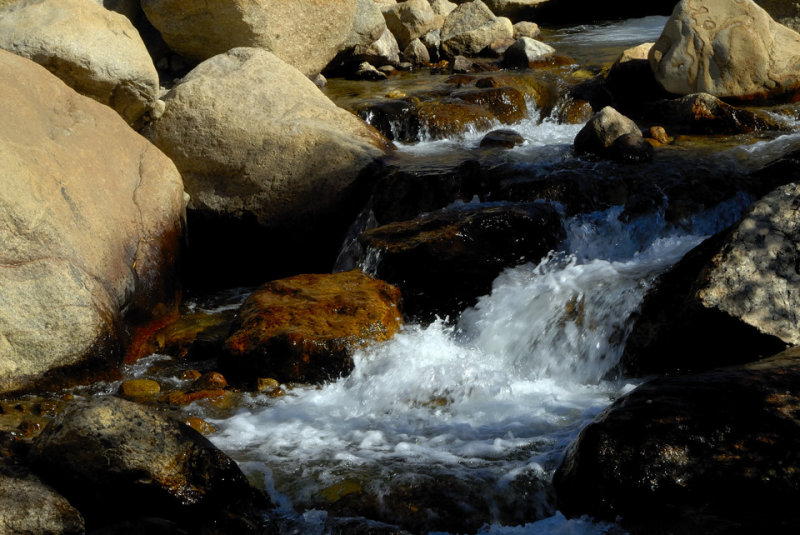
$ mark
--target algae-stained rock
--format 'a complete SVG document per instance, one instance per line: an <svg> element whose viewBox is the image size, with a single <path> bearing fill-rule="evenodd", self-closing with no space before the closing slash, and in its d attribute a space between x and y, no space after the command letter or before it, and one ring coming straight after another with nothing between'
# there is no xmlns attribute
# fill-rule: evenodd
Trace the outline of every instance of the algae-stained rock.
<svg viewBox="0 0 800 535"><path fill-rule="evenodd" d="M738 0L734 2L727 0L682 0L675 8L661 35L649 53L649 60L656 78L667 91L677 94L704 92L720 97L754 97L773 96L800 90L800 34L776 22L752 0Z"/></svg>
<svg viewBox="0 0 800 535"><path fill-rule="evenodd" d="M214 246L223 246L256 230L283 231L302 237L285 256L289 258L302 247L309 255L321 237L333 235L340 244L339 227L343 233L352 220L346 206L355 203L364 173L386 152L386 141L377 131L352 114L336 106L306 77L270 52L254 48L237 48L206 61L194 69L165 97L166 107L164 114L147 132L153 142L172 158L182 175L191 198L189 209L211 221L205 228L195 226L194 243L202 242L223 219L238 221L239 230L225 233ZM255 254L251 263L254 269L268 262L263 253L243 246L229 250L231 255ZM219 256L212 247L209 257Z"/></svg>
<svg viewBox="0 0 800 535"><path fill-rule="evenodd" d="M283 0L211 0L203 2L192 0L142 0L142 6L149 20L159 31L168 45L176 52L192 60L201 61L236 47L258 47L266 49L307 75L318 73L340 52L351 37L359 0L298 0L290 2Z"/></svg>
<svg viewBox="0 0 800 535"><path fill-rule="evenodd" d="M0 460L0 532L10 534L40 534L81 535L85 533L84 518L65 498L34 475L26 468L14 464L10 461Z"/></svg>
<svg viewBox="0 0 800 535"><path fill-rule="evenodd" d="M480 0L475 0L460 5L448 15L441 29L441 45L443 50L450 55L476 55L487 46L496 41L513 38L513 26L510 20L504 17L496 17L488 7Z"/></svg>
<svg viewBox="0 0 800 535"><path fill-rule="evenodd" d="M648 382L621 398L583 430L554 476L559 509L569 516L587 515L612 520L621 516L623 525L636 533L741 533L756 532L789 533L800 528L800 516L792 506L800 497L800 420L797 409L800 404L800 351L796 348L751 365L721 369L701 374L659 378Z"/></svg>
<svg viewBox="0 0 800 535"><path fill-rule="evenodd" d="M589 153L599 155L604 155L615 141L620 137L626 134L642 137L640 130L633 120L621 114L611 106L606 106L592 117L576 136L574 143L575 149L578 154Z"/></svg>
<svg viewBox="0 0 800 535"><path fill-rule="evenodd" d="M396 38L401 49L405 49L413 40L421 37L430 31L440 28L442 24L442 18L434 12L428 0L408 0L382 10L388 28Z"/></svg>
<svg viewBox="0 0 800 535"><path fill-rule="evenodd" d="M112 109L77 94L40 66L23 58L0 50L0 97L7 107L0 119L0 266L0 392L30 387L50 371L81 365L94 372L106 369L121 358L119 347L124 341L118 329L123 318L147 317L159 303L173 304L176 291L175 272L184 210L183 187L179 172L164 154L132 130Z"/></svg>
<svg viewBox="0 0 800 535"><path fill-rule="evenodd" d="M130 517L135 503L135 517L160 517L179 522L185 526L204 527L226 515L250 516L254 521L270 504L268 498L251 486L234 461L224 454L198 433L180 421L167 418L153 408L112 397L103 397L75 403L56 417L33 443L28 457L33 469L67 497L84 515L88 523L98 526Z"/></svg>
<svg viewBox="0 0 800 535"><path fill-rule="evenodd" d="M282 382L320 382L332 379L350 372L353 366L352 357L354 350L365 343L390 339L401 325L400 292L394 287L356 270L332 274L314 275L300 275L267 283L254 292L241 307L238 318L225 345L226 356L222 366L244 381L253 382L260 377L273 377Z"/></svg>
<svg viewBox="0 0 800 535"><path fill-rule="evenodd" d="M536 262L557 246L565 235L558 213L549 205L532 203L495 206L468 206L458 209L444 209L412 220L391 223L367 231L358 238L368 252L376 253L376 262L367 266L375 275L400 287L404 297L404 310L408 315L428 319L435 315L452 317L490 291L492 282L504 268L526 262Z"/></svg>
<svg viewBox="0 0 800 535"><path fill-rule="evenodd" d="M739 108L726 103L716 97L707 93L698 93L685 96L681 98L668 101L664 101L657 105L660 109L654 114L667 124L671 125L676 130L694 134L733 134L748 133L760 130L781 130L786 128L772 116L763 112Z"/></svg>
<svg viewBox="0 0 800 535"><path fill-rule="evenodd" d="M115 109L127 122L132 123L151 110L156 103L159 86L158 75L144 43L128 18L123 15L107 10L93 1L79 0L23 0L5 8L0 7L0 48L35 61L45 67L75 90Z"/></svg>

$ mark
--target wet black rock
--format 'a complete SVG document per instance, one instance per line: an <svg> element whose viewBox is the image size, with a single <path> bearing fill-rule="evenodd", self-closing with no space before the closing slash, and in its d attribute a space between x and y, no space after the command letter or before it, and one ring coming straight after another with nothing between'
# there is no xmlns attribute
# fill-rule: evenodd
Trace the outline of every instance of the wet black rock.
<svg viewBox="0 0 800 535"><path fill-rule="evenodd" d="M455 317L457 313L474 303L478 297L489 292L492 282L502 269L525 262L536 262L556 247L565 236L559 214L552 206L541 203L495 205L467 205L438 211L413 220L393 223L372 229L362 234L359 240L367 251L367 258L375 254L378 259L375 265L366 266L378 277L400 287L403 295L406 316L430 320L434 315Z"/></svg>
<svg viewBox="0 0 800 535"><path fill-rule="evenodd" d="M608 149L608 154L614 161L630 163L638 163L648 161L653 158L654 150L652 145L645 140L639 132L624 134L616 139Z"/></svg>
<svg viewBox="0 0 800 535"><path fill-rule="evenodd" d="M136 521L144 517L159 517L178 524L189 531L202 527L212 533L226 533L233 529L239 533L261 533L269 529L263 517L272 506L266 495L252 487L234 462L193 429L176 420L168 419L152 408L112 397L76 402L54 419L33 443L28 458L34 471L65 496L83 515L89 530L126 521Z"/></svg>
<svg viewBox="0 0 800 535"><path fill-rule="evenodd" d="M618 400L584 429L569 449L554 478L559 507L567 516L590 515L598 519L622 519L623 525L634 533L788 533L800 530L800 514L795 506L800 494L800 354L797 348L757 363L694 375L658 378L644 384Z"/></svg>

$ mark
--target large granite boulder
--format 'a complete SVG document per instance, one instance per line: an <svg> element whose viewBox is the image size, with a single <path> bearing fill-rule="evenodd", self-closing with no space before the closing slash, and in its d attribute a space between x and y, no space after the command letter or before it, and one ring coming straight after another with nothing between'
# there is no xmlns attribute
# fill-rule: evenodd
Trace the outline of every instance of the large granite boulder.
<svg viewBox="0 0 800 535"><path fill-rule="evenodd" d="M441 45L443 50L452 56L461 55L476 55L493 42L513 38L513 26L510 20L504 17L496 17L488 7L480 0L475 0L460 5L447 16L441 29Z"/></svg>
<svg viewBox="0 0 800 535"><path fill-rule="evenodd" d="M201 63L165 96L165 114L146 131L153 143L171 157L182 174L190 197L191 245L200 246L214 234L218 240L209 246L207 261L201 267L213 276L215 260L228 271L249 270L263 280L265 266L281 264L280 254L290 261L293 255L304 254L324 260L326 254L319 247L339 247L353 210L360 209L357 192L361 189L361 178L386 151L385 138L352 114L334 105L308 78L270 52L254 48L237 48ZM252 233L264 231L276 240L284 238L285 250L269 242L258 245ZM236 225L236 229L222 229L220 221ZM248 266L231 266L232 259ZM266 256L261 247L274 247ZM193 224L200 218L209 223Z"/></svg>
<svg viewBox="0 0 800 535"><path fill-rule="evenodd" d="M175 300L175 273L184 206L183 185L176 167L164 154L128 127L112 109L79 95L36 63L0 50L0 95L7 108L0 118L0 263L0 362L0 392L33 386L49 372L68 367L94 372L107 368L118 356L124 338L120 330L122 319L145 319L159 303L170 304Z"/></svg>
<svg viewBox="0 0 800 535"><path fill-rule="evenodd" d="M640 316L635 323L622 358L622 367L630 373L641 374L701 370L717 365L737 363L737 359L752 360L800 342L797 313L800 278L796 269L800 234L795 215L800 199L800 184L793 182L779 187L754 204L750 211L736 227L701 244L672 269L661 276L644 300ZM795 153L754 174L751 179L755 183L785 182L800 177L800 154Z"/></svg>
<svg viewBox="0 0 800 535"><path fill-rule="evenodd" d="M359 0L300 0L289 2L282 0L214 0L203 2L191 0L142 0L142 6L149 20L159 31L168 45L176 52L194 61L201 61L236 47L257 47L266 49L307 75L319 73L347 44L351 45Z"/></svg>
<svg viewBox="0 0 800 535"><path fill-rule="evenodd" d="M110 396L75 402L55 418L33 442L28 458L32 468L65 496L81 511L89 524L98 527L125 519L147 517L165 518L195 529L230 521L229 529L260 522L260 517L271 505L267 496L252 487L235 462L188 425L166 417L153 408Z"/></svg>
<svg viewBox="0 0 800 535"><path fill-rule="evenodd" d="M35 61L45 67L75 90L113 108L129 123L134 122L152 109L156 103L159 86L158 75L145 45L129 19L123 15L110 11L93 1L81 0L61 0L57 2L42 0L23 0L4 8L0 7L0 48Z"/></svg>
<svg viewBox="0 0 800 535"><path fill-rule="evenodd" d="M751 365L727 368L694 375L658 378L645 383L618 400L580 433L554 477L559 509L569 516L590 515L598 519L619 520L632 533L791 533L800 529L800 515L794 505L800 497L800 395L800 350L796 348Z"/></svg>
<svg viewBox="0 0 800 535"><path fill-rule="evenodd" d="M322 382L347 374L353 369L352 353L366 343L390 339L402 324L399 289L356 270L333 274L300 275L267 283L254 292L241 307L231 333L224 346L226 355L221 363L232 377L237 377L246 382L255 383L257 378L271 377L283 382Z"/></svg>
<svg viewBox="0 0 800 535"><path fill-rule="evenodd" d="M732 1L726 0L682 0L675 8L661 35L649 53L651 67L658 81L667 91L677 94L704 92L720 97L736 97L740 98L769 97L800 90L800 34L774 21L764 10L751 0Z"/></svg>

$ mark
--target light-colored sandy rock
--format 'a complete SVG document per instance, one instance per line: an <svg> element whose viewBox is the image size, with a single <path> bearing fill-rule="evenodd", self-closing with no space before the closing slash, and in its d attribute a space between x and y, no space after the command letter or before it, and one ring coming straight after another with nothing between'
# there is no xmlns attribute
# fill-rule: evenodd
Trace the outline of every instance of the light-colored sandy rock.
<svg viewBox="0 0 800 535"><path fill-rule="evenodd" d="M521 37L528 37L536 40L541 34L541 30L536 23L528 21L521 21L514 24L513 27L514 33L513 38L518 39Z"/></svg>
<svg viewBox="0 0 800 535"><path fill-rule="evenodd" d="M510 20L504 17L496 17L488 7L480 0L476 0L462 4L448 15L441 30L442 49L450 55L476 55L487 46L493 42L513 37L513 26Z"/></svg>
<svg viewBox="0 0 800 535"><path fill-rule="evenodd" d="M757 4L766 10L774 20L800 33L800 1L796 0L755 0Z"/></svg>
<svg viewBox="0 0 800 535"><path fill-rule="evenodd" d="M199 2L192 0L142 0L142 6L149 20L159 31L169 46L176 52L192 60L201 61L236 47L256 47L268 50L307 75L319 73L342 49L352 35L358 4L357 0L217 0Z"/></svg>
<svg viewBox="0 0 800 535"><path fill-rule="evenodd" d="M554 48L540 41L527 37L521 37L512 45L506 49L504 56L504 64L519 68L527 68L533 63L546 60L552 57L556 52Z"/></svg>
<svg viewBox="0 0 800 535"><path fill-rule="evenodd" d="M667 91L677 94L704 92L720 97L770 96L800 89L800 34L776 22L760 7L751 0L681 0L649 54L650 64L657 80Z"/></svg>
<svg viewBox="0 0 800 535"><path fill-rule="evenodd" d="M0 254L0 392L26 388L52 370L96 360L106 364L120 353L119 323L127 313L148 312L158 303L175 299L175 259L179 245L184 205L182 180L171 160L128 127L112 109L79 95L36 63L0 50L0 98L6 107L0 119Z"/></svg>
<svg viewBox="0 0 800 535"><path fill-rule="evenodd" d="M401 49L405 49L411 41L422 36L428 32L441 27L443 18L435 13L427 0L408 0L383 9L383 13L387 26L396 38Z"/></svg>
<svg viewBox="0 0 800 535"><path fill-rule="evenodd" d="M457 7L457 4L452 2L448 0L428 0L435 14L445 17Z"/></svg>
<svg viewBox="0 0 800 535"><path fill-rule="evenodd" d="M22 0L0 11L0 48L31 59L45 67L77 91L113 108L129 123L133 123L152 108L156 102L159 84L158 75L149 54L137 31L126 16L108 10L91 0Z"/></svg>
<svg viewBox="0 0 800 535"><path fill-rule="evenodd" d="M383 137L357 117L333 104L314 84L293 67L266 50L254 48L237 48L202 63L186 76L166 97L166 112L147 132L153 142L172 158L180 170L191 198L189 208L205 212L236 217L254 216L260 225L270 228L306 224L309 219L335 211L361 171L384 153Z"/></svg>
<svg viewBox="0 0 800 535"><path fill-rule="evenodd" d="M367 61L375 65L397 64L400 60L400 51L398 43L392 33L386 28L378 40L367 46L358 46L354 47L352 55L360 60Z"/></svg>
<svg viewBox="0 0 800 535"><path fill-rule="evenodd" d="M406 48L403 52L403 55L406 60L418 65L430 63L430 55L426 46L418 39L414 39Z"/></svg>
<svg viewBox="0 0 800 535"><path fill-rule="evenodd" d="M358 46L368 46L380 39L387 28L384 18L380 9L372 0L357 0L357 8L350 34L342 46L345 49L351 49Z"/></svg>

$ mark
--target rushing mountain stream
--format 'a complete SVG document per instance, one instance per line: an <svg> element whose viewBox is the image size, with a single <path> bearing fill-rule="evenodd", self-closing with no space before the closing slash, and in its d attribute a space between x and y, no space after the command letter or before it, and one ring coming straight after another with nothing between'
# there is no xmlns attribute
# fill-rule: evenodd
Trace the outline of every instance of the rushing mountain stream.
<svg viewBox="0 0 800 535"><path fill-rule="evenodd" d="M454 533L479 530L483 533L602 533L619 528L585 519L567 520L554 508L550 480L568 445L583 427L617 397L638 384L621 376L616 367L630 328L630 318L654 278L708 236L734 223L752 199L739 194L714 207L668 223L662 210L623 218L621 205L601 211L563 216L567 235L560 247L541 261L506 269L494 282L491 292L456 318L441 318L429 324L408 324L391 340L358 350L353 373L331 384L292 388L280 399L256 394L230 416L210 420L217 430L209 439L239 462L244 471L266 488L281 507L286 532L322 533L326 517L365 517L414 530L425 529ZM576 161L570 144L582 125L558 124L531 105L526 119L511 126L525 138L525 143L495 158L523 175L572 166L584 173L617 173L621 167ZM666 18L650 17L618 23L553 31L546 38L562 52L589 66L613 60L623 48L656 38ZM748 166L797 141L797 133L773 139L721 139L714 147L673 149L673 158L656 158L651 173L674 173L675 160L713 167ZM397 159L419 168L454 165L474 154L485 129L456 136L399 145Z"/></svg>

